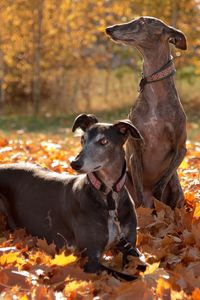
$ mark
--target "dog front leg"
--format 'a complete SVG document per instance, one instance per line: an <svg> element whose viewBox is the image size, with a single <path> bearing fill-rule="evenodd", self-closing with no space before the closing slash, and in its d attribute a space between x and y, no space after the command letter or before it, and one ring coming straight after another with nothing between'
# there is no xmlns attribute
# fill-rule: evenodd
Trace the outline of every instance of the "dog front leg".
<svg viewBox="0 0 200 300"><path fill-rule="evenodd" d="M117 245L117 249L122 252L123 256L123 266L127 264L128 262L127 256L135 256L139 257L140 256L140 252L139 251L136 247L137 227L137 220L135 208L134 204L127 192L123 197L124 199L123 203L119 206L118 211L118 217L120 224L120 226L123 236Z"/></svg>
<svg viewBox="0 0 200 300"><path fill-rule="evenodd" d="M185 155L187 150L185 149L187 148L183 148L179 151L177 150L171 163L168 169L155 186L153 190L153 194L158 200L162 201L162 196L165 189L168 183L175 172L176 172L178 167L184 158Z"/></svg>
<svg viewBox="0 0 200 300"><path fill-rule="evenodd" d="M97 254L96 255L92 255L88 254L87 256L86 254L87 260L87 261L84 265L83 267L84 271L84 272L89 273L96 273L102 271L102 267L99 261L99 258Z"/></svg>
<svg viewBox="0 0 200 300"><path fill-rule="evenodd" d="M162 197L162 201L168 205L172 208L178 207L179 208L183 207L185 203L184 195L180 182L177 172L175 172L170 179L166 187L163 192Z"/></svg>
<svg viewBox="0 0 200 300"><path fill-rule="evenodd" d="M126 186L137 208L141 205L145 206L144 205L143 186L143 177L142 156L142 145L140 141L128 141L128 143L126 149L126 155L128 163L128 178L126 184Z"/></svg>
<svg viewBox="0 0 200 300"><path fill-rule="evenodd" d="M98 215L94 214L93 216L87 215L87 211L83 211L81 214L76 216L78 222L74 222L74 227L75 243L77 247L81 254L81 258L85 261L83 268L85 272L91 273L95 273L102 270L99 260L105 248L107 241L106 235L107 235L106 228L98 218Z"/></svg>

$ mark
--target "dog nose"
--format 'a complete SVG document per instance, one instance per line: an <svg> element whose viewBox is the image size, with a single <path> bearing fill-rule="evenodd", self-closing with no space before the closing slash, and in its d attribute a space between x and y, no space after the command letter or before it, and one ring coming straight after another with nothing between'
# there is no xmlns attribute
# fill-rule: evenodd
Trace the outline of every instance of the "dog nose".
<svg viewBox="0 0 200 300"><path fill-rule="evenodd" d="M109 35L110 33L111 35L112 29L111 27L107 27L106 29L106 33Z"/></svg>
<svg viewBox="0 0 200 300"><path fill-rule="evenodd" d="M75 160L70 163L70 164L73 169L77 171L81 169L82 167L82 163L80 161L76 160Z"/></svg>

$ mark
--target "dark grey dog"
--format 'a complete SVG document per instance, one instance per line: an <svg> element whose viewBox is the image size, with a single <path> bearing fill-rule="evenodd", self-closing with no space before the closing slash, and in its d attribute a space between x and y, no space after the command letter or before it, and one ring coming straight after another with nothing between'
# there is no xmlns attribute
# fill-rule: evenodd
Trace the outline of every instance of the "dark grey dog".
<svg viewBox="0 0 200 300"><path fill-rule="evenodd" d="M125 255L139 255L136 246L136 232L137 222L134 204L125 188L126 168L123 146L129 134L135 139L142 139L138 131L129 120L120 121L115 124L98 123L96 116L83 114L77 117L73 126L73 132L79 127L85 132L81 138L82 150L71 164L74 169L86 174L75 176L63 175L29 164L11 164L0 166L0 209L8 218L8 223L11 228L23 227L32 235L46 239L49 243L54 241L59 248L65 245L75 246L88 260L84 267L86 272L95 272L103 268L98 261L104 250L114 244Z"/></svg>
<svg viewBox="0 0 200 300"><path fill-rule="evenodd" d="M173 208L182 206L184 203L184 197L177 173L177 169L184 157L186 152L186 117L179 99L175 86L173 77L175 70L172 59L169 42L174 44L176 48L184 50L187 48L185 35L180 31L167 25L159 19L148 17L141 17L128 23L113 26L106 29L106 33L115 41L135 47L142 55L144 60L143 71L143 77L140 83L140 94L137 101L130 111L129 118L140 131L144 139L144 147L141 147L139 140L128 140L126 152L130 178L128 188L137 206L141 204L148 207L153 205L152 200L153 196L167 204Z"/></svg>

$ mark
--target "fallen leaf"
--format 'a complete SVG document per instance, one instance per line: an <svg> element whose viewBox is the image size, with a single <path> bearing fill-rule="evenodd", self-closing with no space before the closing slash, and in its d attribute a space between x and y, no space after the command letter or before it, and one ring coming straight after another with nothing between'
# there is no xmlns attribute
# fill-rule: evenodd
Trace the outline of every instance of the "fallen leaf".
<svg viewBox="0 0 200 300"><path fill-rule="evenodd" d="M63 251L61 254L56 255L54 259L51 260L51 264L53 265L64 266L75 262L77 259L74 255L70 254L72 255L67 255L67 257Z"/></svg>

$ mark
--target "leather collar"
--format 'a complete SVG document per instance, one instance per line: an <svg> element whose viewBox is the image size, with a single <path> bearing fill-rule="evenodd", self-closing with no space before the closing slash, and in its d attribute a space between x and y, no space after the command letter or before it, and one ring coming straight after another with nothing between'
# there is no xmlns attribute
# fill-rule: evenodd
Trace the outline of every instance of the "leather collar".
<svg viewBox="0 0 200 300"><path fill-rule="evenodd" d="M88 180L93 187L97 190L101 191L105 193L108 189L108 188L97 176L94 172L90 172L92 173L88 173L87 176ZM126 181L126 164L124 161L124 166L122 172L122 174L117 182L113 185L112 190L118 193L119 193L124 186Z"/></svg>
<svg viewBox="0 0 200 300"><path fill-rule="evenodd" d="M176 70L174 65L173 62L172 58L170 58L170 60L157 71L146 77L143 76L143 74L142 74L142 78L139 85L139 91L140 93L143 92L145 85L150 83L162 80L166 78L175 74Z"/></svg>

